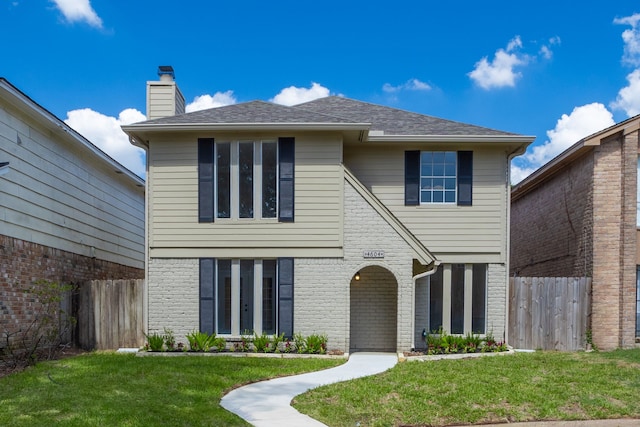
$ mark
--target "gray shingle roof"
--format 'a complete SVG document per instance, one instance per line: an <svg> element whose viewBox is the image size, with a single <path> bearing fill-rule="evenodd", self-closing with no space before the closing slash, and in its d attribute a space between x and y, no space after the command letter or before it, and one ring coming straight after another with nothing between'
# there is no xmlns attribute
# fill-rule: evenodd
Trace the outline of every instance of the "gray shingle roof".
<svg viewBox="0 0 640 427"><path fill-rule="evenodd" d="M372 123L371 130L384 131L385 135L515 135L515 134L438 118L388 107L336 96L330 96L294 106L294 108L318 113L327 114L348 118L356 122Z"/></svg>
<svg viewBox="0 0 640 427"><path fill-rule="evenodd" d="M147 125L242 124L362 124L362 128L370 128L366 124L371 124L370 131L383 131L385 135L425 135L504 136L517 135L511 133L453 121L337 96L331 96L290 107L262 101L255 101L208 109L179 115L160 118L139 123L141 125Z"/></svg>
<svg viewBox="0 0 640 427"><path fill-rule="evenodd" d="M354 123L351 119L339 117L309 110L293 108L262 101L249 102L214 108L173 116L165 117L147 121L142 124L222 124L245 123L331 123L337 124L346 123Z"/></svg>

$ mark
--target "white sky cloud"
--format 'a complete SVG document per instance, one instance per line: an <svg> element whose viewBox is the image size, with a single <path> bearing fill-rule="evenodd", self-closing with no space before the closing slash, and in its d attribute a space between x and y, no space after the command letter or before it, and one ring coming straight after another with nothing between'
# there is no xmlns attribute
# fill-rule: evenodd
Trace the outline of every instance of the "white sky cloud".
<svg viewBox="0 0 640 427"><path fill-rule="evenodd" d="M311 101L320 98L326 97L330 95L329 89L317 83L313 82L311 88L300 88L293 86L283 89L273 98L269 101L282 105L289 106Z"/></svg>
<svg viewBox="0 0 640 427"><path fill-rule="evenodd" d="M515 159L511 172L511 179L514 184L522 180L531 173L580 140L585 137L615 124L612 114L603 104L593 103L574 108L570 115L563 114L557 123L554 129L547 131L548 140L544 144L528 148L528 152L523 156Z"/></svg>
<svg viewBox="0 0 640 427"><path fill-rule="evenodd" d="M432 89L430 85L419 80L415 78L413 78L402 84L397 86L394 86L386 82L383 86L383 91L389 93L393 93L398 92L403 90L416 91L427 91Z"/></svg>
<svg viewBox="0 0 640 427"><path fill-rule="evenodd" d="M81 134L99 148L124 166L141 177L145 177L145 153L141 148L133 146L129 141L128 137L119 126L146 120L146 117L136 109L125 109L119 114L118 118L107 116L87 108L68 111L65 123Z"/></svg>
<svg viewBox="0 0 640 427"><path fill-rule="evenodd" d="M102 28L103 25L102 20L97 14L90 4L90 0L51 0L64 16L68 22L85 22L90 25L97 28Z"/></svg>
<svg viewBox="0 0 640 427"><path fill-rule="evenodd" d="M216 92L213 96L208 94L196 96L193 101L185 106L185 110L187 113L201 110L235 104L237 101L233 94L232 89L225 92Z"/></svg>
<svg viewBox="0 0 640 427"><path fill-rule="evenodd" d="M625 87L619 90L616 100L610 104L611 109L624 110L628 117L640 114L640 69L637 69L627 76L628 86Z"/></svg>
<svg viewBox="0 0 640 427"><path fill-rule="evenodd" d="M527 65L528 57L515 51L522 47L522 42L519 35L509 42L506 49L497 49L493 60L489 62L487 57L483 58L475 64L475 69L471 72L467 74L477 85L486 90L508 86L513 88L517 79L521 77L521 73L515 71L515 68L522 65Z"/></svg>
<svg viewBox="0 0 640 427"><path fill-rule="evenodd" d="M624 49L623 62L624 62L633 66L640 66L640 13L635 14L627 17L613 19L615 24L628 25L632 28L625 30L622 34L622 38L624 42Z"/></svg>

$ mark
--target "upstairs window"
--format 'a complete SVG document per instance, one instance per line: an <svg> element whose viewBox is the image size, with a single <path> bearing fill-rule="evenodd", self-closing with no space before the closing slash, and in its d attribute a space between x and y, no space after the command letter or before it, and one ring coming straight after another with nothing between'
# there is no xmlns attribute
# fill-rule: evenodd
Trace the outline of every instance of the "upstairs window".
<svg viewBox="0 0 640 427"><path fill-rule="evenodd" d="M405 205L409 206L416 205L443 204L472 205L472 151L405 151Z"/></svg>
<svg viewBox="0 0 640 427"><path fill-rule="evenodd" d="M438 152L424 151L420 153L420 203L456 203L457 185L457 152Z"/></svg>
<svg viewBox="0 0 640 427"><path fill-rule="evenodd" d="M200 222L212 222L219 219L277 218L281 221L293 221L293 204L294 138L281 138L277 141L216 141L212 138L200 138L198 142L199 221Z"/></svg>

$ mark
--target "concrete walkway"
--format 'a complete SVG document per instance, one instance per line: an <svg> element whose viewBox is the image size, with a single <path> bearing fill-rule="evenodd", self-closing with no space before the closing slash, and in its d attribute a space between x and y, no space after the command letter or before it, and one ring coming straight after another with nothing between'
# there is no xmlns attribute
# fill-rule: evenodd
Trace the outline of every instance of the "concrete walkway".
<svg viewBox="0 0 640 427"><path fill-rule="evenodd" d="M235 389L223 397L221 401L222 407L238 415L256 427L318 427L326 425L306 415L300 413L290 406L291 400L296 396L309 390L320 386L381 373L395 366L398 361L397 355L393 353L353 353L345 364L331 369L255 383Z"/></svg>

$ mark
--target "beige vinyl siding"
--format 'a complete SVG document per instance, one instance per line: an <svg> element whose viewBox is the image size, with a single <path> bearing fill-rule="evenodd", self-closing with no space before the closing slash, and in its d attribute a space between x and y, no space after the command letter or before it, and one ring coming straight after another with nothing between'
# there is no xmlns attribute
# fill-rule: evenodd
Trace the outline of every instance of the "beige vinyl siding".
<svg viewBox="0 0 640 427"><path fill-rule="evenodd" d="M185 111L185 103L184 98L174 82L147 82L147 118L148 120L180 114Z"/></svg>
<svg viewBox="0 0 640 427"><path fill-rule="evenodd" d="M341 167L342 149L342 138L336 134L313 134L285 135L295 137L295 222L282 224L275 219L217 219L212 223L198 223L197 137L214 137L216 141L251 140L275 140L279 135L200 135L167 137L151 141L149 153L150 158L151 206L150 242L151 256L204 256L223 253L227 256L239 256L262 253L277 256L294 253L300 256L342 256L342 210L343 176Z"/></svg>
<svg viewBox="0 0 640 427"><path fill-rule="evenodd" d="M367 186L428 249L436 254L442 262L504 262L506 246L506 150L485 145L459 145L454 148L450 146L428 144L397 147L370 144L366 148L361 146L345 146L345 164L363 184ZM441 205L404 206L404 154L405 150L473 150L473 206Z"/></svg>
<svg viewBox="0 0 640 427"><path fill-rule="evenodd" d="M39 125L37 121L22 114L0 102L0 161L10 161L9 172L0 178L0 232L8 236L79 254L139 268L144 267L144 188L136 186L131 178L118 174L75 139L61 130L52 132Z"/></svg>

